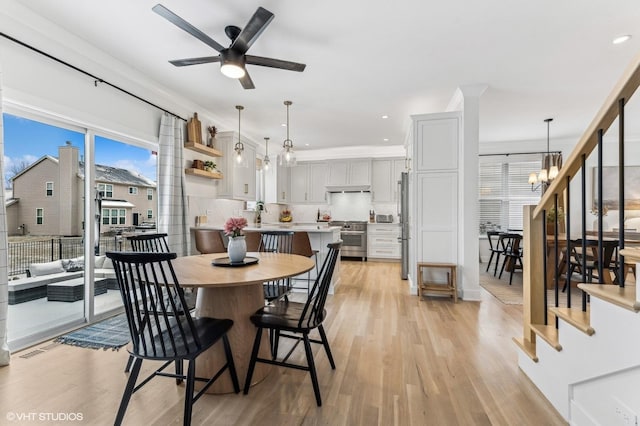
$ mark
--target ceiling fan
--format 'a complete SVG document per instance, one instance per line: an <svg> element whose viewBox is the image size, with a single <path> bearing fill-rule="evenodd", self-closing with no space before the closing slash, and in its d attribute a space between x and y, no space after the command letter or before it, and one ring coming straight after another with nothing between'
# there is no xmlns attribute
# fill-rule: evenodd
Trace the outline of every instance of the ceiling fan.
<svg viewBox="0 0 640 426"><path fill-rule="evenodd" d="M220 55L212 56L191 58L168 61L177 67L208 63L221 62L221 73L231 78L238 78L244 89L251 89L256 88L246 69L246 64L263 66L301 72L306 68L305 64L258 56L247 55L246 52L274 18L274 14L260 6L243 29L232 25L225 27L225 33L231 40L231 44L226 48L162 5L158 4L151 9L169 21L217 51Z"/></svg>

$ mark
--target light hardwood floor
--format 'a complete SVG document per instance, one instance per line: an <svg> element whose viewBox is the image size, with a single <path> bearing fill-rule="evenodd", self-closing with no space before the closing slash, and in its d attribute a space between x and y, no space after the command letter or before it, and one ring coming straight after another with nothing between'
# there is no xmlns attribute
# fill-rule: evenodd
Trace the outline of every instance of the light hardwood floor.
<svg viewBox="0 0 640 426"><path fill-rule="evenodd" d="M297 425L304 424L345 425L557 425L566 424L544 397L517 367L517 351L510 338L521 335L521 305L505 305L483 290L482 303L430 298L422 301L408 294L407 282L400 280L399 264L343 261L340 289L328 300L328 318L325 325L337 367L333 372L321 347L314 347L323 403L321 408L316 407L308 372L275 367L263 382L251 388L249 395L205 395L194 406L193 425ZM36 415L33 422L7 422L13 412L17 416L32 413L80 413L84 420L59 424L112 425L127 377L123 370L128 355L126 351L100 351L53 344L49 342L12 355L11 366L0 368L0 424L44 424ZM126 425L153 425L182 424L184 388L170 379L156 378L133 396L125 417ZM28 358L20 357L39 348L43 352ZM299 360L304 351L296 350Z"/></svg>

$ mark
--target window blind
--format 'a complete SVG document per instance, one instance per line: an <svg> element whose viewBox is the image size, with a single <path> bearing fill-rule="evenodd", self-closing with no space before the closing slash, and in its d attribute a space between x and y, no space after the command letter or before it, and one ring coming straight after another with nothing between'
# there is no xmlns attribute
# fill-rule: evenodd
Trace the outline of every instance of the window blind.
<svg viewBox="0 0 640 426"><path fill-rule="evenodd" d="M538 204L540 197L540 191L531 192L531 185L527 182L530 172L539 172L541 165L541 161L539 155L521 155L514 158L515 154L511 156L493 156L480 162L479 173L479 215L478 219L481 235L488 230L522 229L523 225L522 211L523 205Z"/></svg>

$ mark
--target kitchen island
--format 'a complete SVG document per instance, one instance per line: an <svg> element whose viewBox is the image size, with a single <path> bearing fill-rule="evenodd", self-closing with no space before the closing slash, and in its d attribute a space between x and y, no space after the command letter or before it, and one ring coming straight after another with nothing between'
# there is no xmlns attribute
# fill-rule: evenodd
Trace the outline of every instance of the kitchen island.
<svg viewBox="0 0 640 426"><path fill-rule="evenodd" d="M256 231L260 232L271 231L283 231L306 232L308 233L312 249L317 251L317 259L318 269L320 269L328 252L327 244L340 240L340 226L329 226L328 223L311 223L293 222L291 223L276 223L252 224L246 227L244 231ZM193 235L194 230L199 229L212 229L222 232L224 225L211 225L207 224L191 228L191 254L199 254L195 247L195 239ZM339 277L340 261L338 259L330 287L329 293L333 294L335 290L339 285ZM294 286L299 287L301 280L307 280L308 274L304 274L295 278ZM311 280L315 280L316 276L316 270L315 268L310 271L310 276ZM223 233L223 238L226 244L226 237Z"/></svg>

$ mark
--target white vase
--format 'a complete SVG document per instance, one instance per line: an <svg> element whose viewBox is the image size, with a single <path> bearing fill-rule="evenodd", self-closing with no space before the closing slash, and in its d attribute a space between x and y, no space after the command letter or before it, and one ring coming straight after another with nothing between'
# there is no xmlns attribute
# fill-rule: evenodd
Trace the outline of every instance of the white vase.
<svg viewBox="0 0 640 426"><path fill-rule="evenodd" d="M232 263L239 263L243 261L246 255L247 248L246 245L245 236L230 237L229 238L227 250L229 258Z"/></svg>

